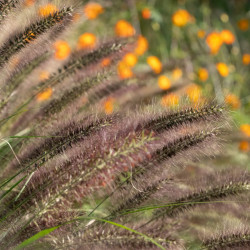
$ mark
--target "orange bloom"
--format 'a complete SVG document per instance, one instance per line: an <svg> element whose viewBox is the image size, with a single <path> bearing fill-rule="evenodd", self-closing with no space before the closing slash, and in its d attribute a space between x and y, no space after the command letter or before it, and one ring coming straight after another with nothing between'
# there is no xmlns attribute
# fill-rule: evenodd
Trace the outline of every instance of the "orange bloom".
<svg viewBox="0 0 250 250"><path fill-rule="evenodd" d="M170 106L174 106L178 105L179 101L179 97L176 95L172 93L167 95L166 95L162 97L161 101L161 105L164 106L168 107Z"/></svg>
<svg viewBox="0 0 250 250"><path fill-rule="evenodd" d="M179 80L182 76L182 74L183 74L181 69L179 68L175 68L172 72L172 76L175 81Z"/></svg>
<svg viewBox="0 0 250 250"><path fill-rule="evenodd" d="M208 79L209 75L207 69L203 68L200 68L198 72L198 76L200 80L204 82Z"/></svg>
<svg viewBox="0 0 250 250"><path fill-rule="evenodd" d="M162 64L160 60L155 56L150 56L147 58L147 62L148 64L156 74L159 74L162 70Z"/></svg>
<svg viewBox="0 0 250 250"><path fill-rule="evenodd" d="M228 94L225 98L225 103L229 105L230 106L232 107L230 108L237 109L239 108L241 104L239 99L236 95L232 94Z"/></svg>
<svg viewBox="0 0 250 250"><path fill-rule="evenodd" d="M189 96L190 101L194 102L195 103L200 100L201 96L201 87L195 84L193 84L189 86L186 91L188 98Z"/></svg>
<svg viewBox="0 0 250 250"><path fill-rule="evenodd" d="M115 32L118 37L130 37L134 35L135 35L135 30L133 26L128 22L125 20L120 20L116 23L115 28Z"/></svg>
<svg viewBox="0 0 250 250"><path fill-rule="evenodd" d="M204 38L206 33L204 30L200 30L197 32L197 36L200 38Z"/></svg>
<svg viewBox="0 0 250 250"><path fill-rule="evenodd" d="M81 49L91 49L95 47L96 45L96 40L97 40L95 35L91 33L85 33L81 35L78 40L78 48Z"/></svg>
<svg viewBox="0 0 250 250"><path fill-rule="evenodd" d="M113 98L109 98L105 101L104 106L104 110L107 115L108 113L108 115L113 113L114 105L114 100Z"/></svg>
<svg viewBox="0 0 250 250"><path fill-rule="evenodd" d="M135 66L137 62L137 58L135 54L131 53L127 53L123 58L123 62L125 63L130 67L131 67Z"/></svg>
<svg viewBox="0 0 250 250"><path fill-rule="evenodd" d="M35 1L36 0L25 0L24 3L24 5L28 7L34 5Z"/></svg>
<svg viewBox="0 0 250 250"><path fill-rule="evenodd" d="M110 65L111 61L111 59L107 57L108 58L103 58L101 61L101 63L102 67L105 67Z"/></svg>
<svg viewBox="0 0 250 250"><path fill-rule="evenodd" d="M235 39L235 37L233 33L229 30L224 30L219 34L221 34L221 38L223 42L227 44L231 44L234 43Z"/></svg>
<svg viewBox="0 0 250 250"><path fill-rule="evenodd" d="M40 71L39 78L41 81L46 80L48 79L50 74L48 74L50 73L46 71L42 71L41 73Z"/></svg>
<svg viewBox="0 0 250 250"><path fill-rule="evenodd" d="M150 9L148 8L143 8L142 13L142 17L145 19L150 19L151 15Z"/></svg>
<svg viewBox="0 0 250 250"><path fill-rule="evenodd" d="M248 141L241 141L239 145L239 149L244 152L249 152L250 150L250 145Z"/></svg>
<svg viewBox="0 0 250 250"><path fill-rule="evenodd" d="M70 56L71 50L67 42L63 41L57 41L56 43L55 41L54 47L56 51L55 52L54 57L59 60L63 60L67 58L68 58L69 54Z"/></svg>
<svg viewBox="0 0 250 250"><path fill-rule="evenodd" d="M165 76L166 75L162 75L158 77L158 85L162 90L166 90L170 88L171 87L171 83L170 79Z"/></svg>
<svg viewBox="0 0 250 250"><path fill-rule="evenodd" d="M125 63L122 61L120 61L118 65L118 74L121 79L127 79L133 77L133 71L131 69L131 67L130 67Z"/></svg>
<svg viewBox="0 0 250 250"><path fill-rule="evenodd" d="M84 8L84 12L85 16L89 19L93 19L97 18L100 14L104 12L104 10L102 6L100 4L92 2L93 3L90 3L86 4Z"/></svg>
<svg viewBox="0 0 250 250"><path fill-rule="evenodd" d="M136 55L143 55L148 49L148 42L146 38L141 35L138 38L136 47L134 51Z"/></svg>
<svg viewBox="0 0 250 250"><path fill-rule="evenodd" d="M207 44L210 49L210 52L213 54L217 54L220 48L223 43L222 37L221 37L220 33L216 32L213 32L211 33L207 36L206 41Z"/></svg>
<svg viewBox="0 0 250 250"><path fill-rule="evenodd" d="M243 133L248 137L250 137L250 124L244 124L240 126L240 129L242 133Z"/></svg>
<svg viewBox="0 0 250 250"><path fill-rule="evenodd" d="M239 29L243 31L247 31L249 27L249 21L246 19L242 19L238 21L237 25Z"/></svg>
<svg viewBox="0 0 250 250"><path fill-rule="evenodd" d="M51 15L58 11L58 8L54 5L50 3L46 4L48 5L42 6L39 8L39 15L43 17L46 17L50 15L51 13Z"/></svg>
<svg viewBox="0 0 250 250"><path fill-rule="evenodd" d="M37 101L44 101L49 99L52 95L53 91L51 87L48 88L42 92L37 95L36 97Z"/></svg>
<svg viewBox="0 0 250 250"><path fill-rule="evenodd" d="M219 73L222 77L225 77L229 75L229 70L228 66L224 63L220 62L221 63L217 63L216 66L217 69Z"/></svg>
<svg viewBox="0 0 250 250"><path fill-rule="evenodd" d="M242 58L242 60L243 64L247 65L250 64L250 54L244 54Z"/></svg>
<svg viewBox="0 0 250 250"><path fill-rule="evenodd" d="M189 13L189 12L183 9L180 9L176 11L172 16L172 21L175 26L183 27L184 26L189 22L191 22L193 18Z"/></svg>

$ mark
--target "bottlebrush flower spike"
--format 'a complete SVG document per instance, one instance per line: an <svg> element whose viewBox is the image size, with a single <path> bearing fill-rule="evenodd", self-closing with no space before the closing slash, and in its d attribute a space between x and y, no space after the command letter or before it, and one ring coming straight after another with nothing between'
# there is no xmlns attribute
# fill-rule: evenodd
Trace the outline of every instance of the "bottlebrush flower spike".
<svg viewBox="0 0 250 250"><path fill-rule="evenodd" d="M70 7L66 7L68 8L63 8L62 10L54 12L53 14L50 14L36 23L32 24L23 31L25 32L20 33L9 39L9 41L5 43L1 49L0 50L1 57L0 62L0 66L1 66L6 62L9 60L9 59L13 54L18 52L24 47L31 42L37 39L39 35L43 34L45 32L51 28L55 25L61 22L64 18L72 14L72 8Z"/></svg>

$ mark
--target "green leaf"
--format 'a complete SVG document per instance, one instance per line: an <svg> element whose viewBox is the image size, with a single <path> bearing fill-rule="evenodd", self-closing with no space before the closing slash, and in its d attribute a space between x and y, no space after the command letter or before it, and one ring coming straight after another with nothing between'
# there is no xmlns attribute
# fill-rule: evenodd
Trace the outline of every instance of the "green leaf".
<svg viewBox="0 0 250 250"><path fill-rule="evenodd" d="M22 249L27 246L41 238L49 234L60 227L62 225L58 225L58 226L43 230L31 237L19 244L14 250L17 250Z"/></svg>
<svg viewBox="0 0 250 250"><path fill-rule="evenodd" d="M111 221L103 219L91 217L79 217L76 219L83 219L87 220L92 219L97 220L108 223L110 224L124 229L139 235L143 237L144 238L146 238L144 239L153 243L153 244L157 246L161 249L165 250L165 248L163 247L152 238L151 238L144 234L131 228L125 226L121 224Z"/></svg>

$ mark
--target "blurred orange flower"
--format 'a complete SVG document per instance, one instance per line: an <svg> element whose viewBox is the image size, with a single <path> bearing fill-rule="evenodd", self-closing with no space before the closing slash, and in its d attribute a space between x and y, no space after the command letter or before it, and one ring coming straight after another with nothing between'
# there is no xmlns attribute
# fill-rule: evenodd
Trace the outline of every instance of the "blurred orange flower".
<svg viewBox="0 0 250 250"><path fill-rule="evenodd" d="M58 8L54 5L50 3L46 4L48 5L42 6L39 8L39 15L43 17L50 16L48 15L53 14L58 11Z"/></svg>
<svg viewBox="0 0 250 250"><path fill-rule="evenodd" d="M243 54L242 60L243 64L247 65L250 64L250 54Z"/></svg>
<svg viewBox="0 0 250 250"><path fill-rule="evenodd" d="M108 98L104 103L104 110L107 115L108 113L108 115L113 113L114 105L114 99L112 98Z"/></svg>
<svg viewBox="0 0 250 250"><path fill-rule="evenodd" d="M250 143L247 141L241 141L239 144L239 149L244 152L249 152L250 150Z"/></svg>
<svg viewBox="0 0 250 250"><path fill-rule="evenodd" d="M207 33L203 30L199 30L197 33L197 36L200 38L204 38L206 34Z"/></svg>
<svg viewBox="0 0 250 250"><path fill-rule="evenodd" d="M142 17L145 19L150 19L151 15L150 9L145 7L145 8L142 9Z"/></svg>
<svg viewBox="0 0 250 250"><path fill-rule="evenodd" d="M72 20L73 22L77 22L81 17L82 16L78 13L75 13L73 16Z"/></svg>
<svg viewBox="0 0 250 250"><path fill-rule="evenodd" d="M148 49L148 42L146 38L141 35L138 36L137 44L135 50L134 49L135 54L139 55L143 55Z"/></svg>
<svg viewBox="0 0 250 250"><path fill-rule="evenodd" d="M161 105L164 106L168 107L169 106L174 106L178 105L179 101L179 97L176 95L172 93L167 95L166 95L162 97L161 101Z"/></svg>
<svg viewBox="0 0 250 250"><path fill-rule="evenodd" d="M242 19L238 21L237 25L239 29L243 31L247 31L249 27L249 21L246 19Z"/></svg>
<svg viewBox="0 0 250 250"><path fill-rule="evenodd" d="M84 12L85 16L89 19L93 19L97 18L100 14L104 12L104 10L102 6L98 3L91 2L91 3L86 4L84 7Z"/></svg>
<svg viewBox="0 0 250 250"><path fill-rule="evenodd" d="M50 73L46 71L42 71L41 73L40 71L39 78L41 81L46 80L48 79L50 74L48 74Z"/></svg>
<svg viewBox="0 0 250 250"><path fill-rule="evenodd" d="M170 79L165 76L166 75L162 75L158 77L158 85L162 90L166 90L170 88L171 87L171 83Z"/></svg>
<svg viewBox="0 0 250 250"><path fill-rule="evenodd" d="M34 5L35 1L36 0L25 0L24 3L24 5L28 7Z"/></svg>
<svg viewBox="0 0 250 250"><path fill-rule="evenodd" d="M240 128L241 132L245 134L246 136L250 137L250 124L244 124L240 126Z"/></svg>
<svg viewBox="0 0 250 250"><path fill-rule="evenodd" d="M110 65L111 61L111 59L107 57L108 58L103 58L101 61L101 63L102 67L106 67L106 66Z"/></svg>
<svg viewBox="0 0 250 250"><path fill-rule="evenodd" d="M175 81L179 80L182 76L183 73L181 69L179 68L175 68L172 72L172 77Z"/></svg>
<svg viewBox="0 0 250 250"><path fill-rule="evenodd" d="M230 106L232 107L230 108L237 109L239 108L241 104L239 99L236 95L232 94L227 94L229 95L226 95L225 99L225 103L229 105Z"/></svg>
<svg viewBox="0 0 250 250"><path fill-rule="evenodd" d="M147 58L147 62L148 64L155 73L158 74L162 71L162 64L160 60L159 61L158 57L154 56L150 56Z"/></svg>
<svg viewBox="0 0 250 250"><path fill-rule="evenodd" d="M227 65L224 63L220 62L216 64L216 67L219 73L222 77L225 77L229 75L229 69Z"/></svg>
<svg viewBox="0 0 250 250"><path fill-rule="evenodd" d="M85 33L81 35L78 40L78 48L81 49L91 49L95 47L96 45L96 40L97 40L95 35L91 33Z"/></svg>
<svg viewBox="0 0 250 250"><path fill-rule="evenodd" d="M186 93L190 100L191 101L195 103L200 100L201 96L201 87L195 84L192 84L187 88Z"/></svg>
<svg viewBox="0 0 250 250"><path fill-rule="evenodd" d="M181 9L177 10L172 16L172 21L175 26L183 27L184 26L189 22L192 22L194 18L190 14L187 10Z"/></svg>
<svg viewBox="0 0 250 250"><path fill-rule="evenodd" d="M43 101L47 100L51 97L53 92L51 87L48 88L42 92L37 95L36 97L37 101Z"/></svg>
<svg viewBox="0 0 250 250"><path fill-rule="evenodd" d="M122 61L120 61L118 65L118 74L121 79L127 79L133 77L133 74L134 76L132 69L131 71L131 67L130 67L125 63Z"/></svg>
<svg viewBox="0 0 250 250"><path fill-rule="evenodd" d="M54 47L56 51L55 52L54 57L59 60L63 60L69 57L69 56L71 52L70 46L69 46L67 42L63 41L57 41L56 43L55 41Z"/></svg>
<svg viewBox="0 0 250 250"><path fill-rule="evenodd" d="M124 20L120 20L116 23L115 28L115 32L117 36L122 37L130 37L134 35L135 35L135 30L134 28L128 21Z"/></svg>
<svg viewBox="0 0 250 250"><path fill-rule="evenodd" d="M210 48L210 52L213 54L217 54L219 50L223 43L222 37L221 37L220 33L216 32L212 32L209 34L208 35L206 39L206 42L209 48Z"/></svg>
<svg viewBox="0 0 250 250"><path fill-rule="evenodd" d="M131 67L135 66L137 62L137 58L135 54L131 53L127 53L123 58L123 62L125 63L130 67Z"/></svg>
<svg viewBox="0 0 250 250"><path fill-rule="evenodd" d="M220 34L221 34L221 38L223 42L227 44L231 44L234 43L235 39L235 37L233 33L229 30L222 30Z"/></svg>
<svg viewBox="0 0 250 250"><path fill-rule="evenodd" d="M200 80L204 82L208 79L209 75L208 71L206 71L208 70L204 68L200 68L198 72L198 76Z"/></svg>

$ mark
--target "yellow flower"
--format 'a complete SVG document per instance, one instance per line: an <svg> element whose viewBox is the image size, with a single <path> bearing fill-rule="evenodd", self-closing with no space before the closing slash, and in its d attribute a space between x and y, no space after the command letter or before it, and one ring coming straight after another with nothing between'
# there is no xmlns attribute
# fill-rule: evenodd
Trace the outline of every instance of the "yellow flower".
<svg viewBox="0 0 250 250"><path fill-rule="evenodd" d="M200 68L198 72L198 76L200 80L204 82L208 79L209 75L207 69L203 68Z"/></svg>
<svg viewBox="0 0 250 250"><path fill-rule="evenodd" d="M113 113L114 105L114 99L112 98L108 98L104 103L104 110L107 115L108 113L108 115Z"/></svg>
<svg viewBox="0 0 250 250"><path fill-rule="evenodd" d="M210 49L210 52L213 54L217 54L220 48L223 43L222 37L221 37L220 33L216 32L213 32L211 33L207 36L206 41L207 44Z"/></svg>
<svg viewBox="0 0 250 250"><path fill-rule="evenodd" d="M130 37L135 35L135 31L134 27L127 21L125 20L120 20L116 23L115 28L115 32L118 37Z"/></svg>
<svg viewBox="0 0 250 250"><path fill-rule="evenodd" d="M231 44L234 43L235 39L235 37L233 33L229 30L224 30L219 34L221 34L221 38L223 42L227 44Z"/></svg>
<svg viewBox="0 0 250 250"><path fill-rule="evenodd" d="M69 56L71 52L71 50L67 42L63 41L57 41L56 43L55 41L54 47L56 51L55 52L54 57L59 60L63 60L69 57Z"/></svg>
<svg viewBox="0 0 250 250"><path fill-rule="evenodd" d="M51 87L48 88L42 92L37 95L36 97L37 101L43 101L47 100L51 97L53 92Z"/></svg>
<svg viewBox="0 0 250 250"><path fill-rule="evenodd" d="M118 65L118 74L121 79L127 79L133 77L133 71L131 69L131 67L130 67L125 63L122 61L120 61Z"/></svg>
<svg viewBox="0 0 250 250"><path fill-rule="evenodd" d="M186 93L190 100L191 101L195 103L199 101L201 97L201 87L195 84L192 84L187 88Z"/></svg>
<svg viewBox="0 0 250 250"><path fill-rule="evenodd" d="M229 70L228 66L224 63L220 62L221 63L217 63L216 66L217 69L219 73L222 77L225 77L229 75Z"/></svg>
<svg viewBox="0 0 250 250"><path fill-rule="evenodd" d="M145 7L144 9L143 7L142 13L142 17L145 19L150 19L151 15L150 9Z"/></svg>
<svg viewBox="0 0 250 250"><path fill-rule="evenodd" d="M137 58L135 54L131 53L127 53L123 58L123 62L125 63L130 67L131 67L135 66L137 62Z"/></svg>
<svg viewBox="0 0 250 250"><path fill-rule="evenodd" d="M39 8L39 15L43 17L46 17L53 14L58 11L58 8L54 5L50 3L46 4L48 5L42 6Z"/></svg>
<svg viewBox="0 0 250 250"><path fill-rule="evenodd" d="M78 40L78 48L81 49L93 49L96 45L96 40L97 40L95 35L91 33L85 33L81 35Z"/></svg>
<svg viewBox="0 0 250 250"><path fill-rule="evenodd" d="M160 60L155 56L150 56L147 58L147 62L148 64L155 73L158 74L162 71L162 64Z"/></svg>
<svg viewBox="0 0 250 250"><path fill-rule="evenodd" d="M91 3L86 4L84 8L84 12L85 16L89 19L94 19L98 17L98 16L104 12L104 10L102 6L98 3L91 2Z"/></svg>
<svg viewBox="0 0 250 250"><path fill-rule="evenodd" d="M162 90L166 90L170 88L171 87L171 83L170 79L165 76L166 75L162 75L158 77L158 85Z"/></svg>
<svg viewBox="0 0 250 250"><path fill-rule="evenodd" d="M250 137L250 124L244 124L240 126L240 129L242 133L243 133L248 137Z"/></svg>
<svg viewBox="0 0 250 250"><path fill-rule="evenodd" d="M182 76L183 73L181 69L179 68L175 68L172 72L172 77L175 81L179 80Z"/></svg>
<svg viewBox="0 0 250 250"><path fill-rule="evenodd" d="M244 152L249 152L250 150L250 143L247 141L241 141L239 145L239 149Z"/></svg>
<svg viewBox="0 0 250 250"><path fill-rule="evenodd" d="M197 32L197 36L202 39L203 38L205 37L206 33L204 30L200 30Z"/></svg>
<svg viewBox="0 0 250 250"><path fill-rule="evenodd" d="M240 103L241 104L239 99L236 95L232 94L227 94L229 95L226 95L225 99L225 103L229 105L230 106L232 107L230 108L237 109L240 107Z"/></svg>
<svg viewBox="0 0 250 250"><path fill-rule="evenodd" d="M143 55L148 49L148 42L146 38L141 35L138 38L135 50L134 51L136 55Z"/></svg>
<svg viewBox="0 0 250 250"><path fill-rule="evenodd" d="M107 57L108 58L103 58L101 61L101 63L102 67L105 67L110 65L111 61L111 59Z"/></svg>
<svg viewBox="0 0 250 250"><path fill-rule="evenodd" d="M239 29L243 31L247 31L249 27L249 21L246 19L242 19L238 21L237 25Z"/></svg>
<svg viewBox="0 0 250 250"><path fill-rule="evenodd" d="M40 71L39 78L41 81L49 79L49 74L50 76L49 72L45 71L42 71L41 73Z"/></svg>
<svg viewBox="0 0 250 250"><path fill-rule="evenodd" d="M176 11L172 16L172 21L175 26L183 27L184 26L189 22L192 22L193 17L192 17L188 11L183 9L180 9Z"/></svg>
<svg viewBox="0 0 250 250"><path fill-rule="evenodd" d="M174 106L178 105L179 101L179 97L176 95L172 93L167 95L166 95L162 97L161 101L161 105L164 106L168 107L170 106Z"/></svg>
<svg viewBox="0 0 250 250"><path fill-rule="evenodd" d="M243 54L242 60L243 64L247 65L250 64L250 54Z"/></svg>

